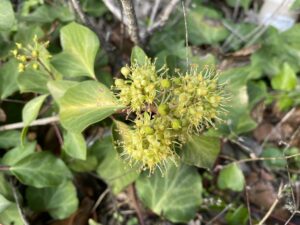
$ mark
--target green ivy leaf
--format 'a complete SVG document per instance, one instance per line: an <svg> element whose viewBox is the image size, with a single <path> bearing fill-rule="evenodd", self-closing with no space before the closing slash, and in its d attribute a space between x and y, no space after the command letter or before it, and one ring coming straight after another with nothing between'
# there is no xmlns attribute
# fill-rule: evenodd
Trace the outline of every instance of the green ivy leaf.
<svg viewBox="0 0 300 225"><path fill-rule="evenodd" d="M228 224L231 225L246 225L249 218L248 209L242 205L240 206L232 212L230 211L226 214L225 218Z"/></svg>
<svg viewBox="0 0 300 225"><path fill-rule="evenodd" d="M119 156L113 144L111 135L93 145L91 151L98 155L97 156L99 161L99 165L97 169L97 174L107 182L111 186L112 190L115 194L118 193L131 183L135 181L139 175L139 173L136 168L132 168L126 162L119 158Z"/></svg>
<svg viewBox="0 0 300 225"><path fill-rule="evenodd" d="M13 174L24 184L32 186L39 188L53 186L57 186L66 180L71 178L72 175L67 167L62 160L49 153L45 152L38 152L30 155L24 158L18 162L10 168L11 173Z"/></svg>
<svg viewBox="0 0 300 225"><path fill-rule="evenodd" d="M37 188L32 187L28 187L26 191L26 199L27 197L29 207L33 210L37 212L41 212L46 211L55 219L62 219L67 218L73 213L77 210L79 202L77 196L76 189L72 182L68 182L64 183L57 187Z"/></svg>
<svg viewBox="0 0 300 225"><path fill-rule="evenodd" d="M73 159L69 161L71 162L66 162L69 164L67 164L70 169L77 172L88 172L95 171L97 168L98 164L98 160L96 156L92 155L87 155L86 159L85 160Z"/></svg>
<svg viewBox="0 0 300 225"><path fill-rule="evenodd" d="M185 163L199 167L203 167L209 169L212 167L219 153L220 149L220 142L219 138L202 135L200 136L192 135L190 139L183 147L179 152L181 158Z"/></svg>
<svg viewBox="0 0 300 225"><path fill-rule="evenodd" d="M83 131L87 127L92 124L100 121L104 119L123 107L118 104L117 100L111 91L104 85L95 81L85 81L68 89L65 94L60 100L60 117L62 125L68 130L79 133Z"/></svg>
<svg viewBox="0 0 300 225"><path fill-rule="evenodd" d="M0 214L0 219L1 223L11 225L9 224L18 225L24 225L24 224L21 217L20 217L18 209L16 204L14 203L13 203L1 213Z"/></svg>
<svg viewBox="0 0 300 225"><path fill-rule="evenodd" d="M144 51L140 47L136 46L134 46L131 53L131 64L138 63L140 65L144 65L146 61L147 57L148 58Z"/></svg>
<svg viewBox="0 0 300 225"><path fill-rule="evenodd" d="M94 63L97 52L99 48L99 42L98 38L95 33L86 27L73 22L61 28L60 34L60 38L63 52L53 57L52 62L55 68L65 76L73 77L76 76L87 76L95 78L94 67Z"/></svg>
<svg viewBox="0 0 300 225"><path fill-rule="evenodd" d="M18 146L20 142L20 137L21 133L19 131L15 130L10 130L8 131L4 131L0 132L0 148L4 148L5 149L13 147Z"/></svg>
<svg viewBox="0 0 300 225"><path fill-rule="evenodd" d="M10 60L10 61L2 65L1 69L0 70L0 98L3 99L4 99L12 94L19 89L16 81L18 74L18 65L16 61L14 60Z"/></svg>
<svg viewBox="0 0 300 225"><path fill-rule="evenodd" d="M11 205L11 202L4 197L4 196L0 194L0 214L7 208Z"/></svg>
<svg viewBox="0 0 300 225"><path fill-rule="evenodd" d="M2 174L4 173L0 174L0 194L4 196L4 197L10 201L14 201L14 198L12 190L10 185L5 178L4 174Z"/></svg>
<svg viewBox="0 0 300 225"><path fill-rule="evenodd" d="M24 145L20 145L8 151L3 157L1 161L2 164L12 166L16 164L16 163L34 152L36 145L35 141L30 143L25 143Z"/></svg>
<svg viewBox="0 0 300 225"><path fill-rule="evenodd" d="M43 103L48 95L47 94L36 97L28 102L27 102L22 111L22 117L24 125L24 127L26 127L30 125L38 116L38 114Z"/></svg>
<svg viewBox="0 0 300 225"><path fill-rule="evenodd" d="M54 4L52 5L42 5L35 10L31 13L24 17L22 17L22 20L29 22L48 23L50 23L55 20L58 19L61 21L66 22L74 20L74 15L68 7L61 5L58 6Z"/></svg>
<svg viewBox="0 0 300 225"><path fill-rule="evenodd" d="M297 84L297 78L296 74L289 64L288 63L284 63L283 67L279 74L278 74L272 78L271 83L273 88L276 90L290 91L294 89L296 89L295 88Z"/></svg>
<svg viewBox="0 0 300 225"><path fill-rule="evenodd" d="M220 13L213 9L204 6L200 6L195 8L188 13L187 19L188 27L189 39L192 43L196 45L207 44L215 44L219 42L224 40L229 34L228 30L222 25L221 21L222 17Z"/></svg>
<svg viewBox="0 0 300 225"><path fill-rule="evenodd" d="M47 86L51 94L55 100L56 101L58 101L65 93L68 89L78 84L78 82L66 80L52 80L47 83Z"/></svg>
<svg viewBox="0 0 300 225"><path fill-rule="evenodd" d="M137 192L144 205L148 207L157 214L162 215L173 222L180 222L184 223L187 222L195 216L197 210L201 203L202 184L201 179L195 168L184 165L176 166L172 164L168 166L163 177L158 169L150 178L145 172L137 181L136 184Z"/></svg>
<svg viewBox="0 0 300 225"><path fill-rule="evenodd" d="M0 3L0 31L10 31L15 23L15 18L13 8L11 2L8 0L1 0Z"/></svg>
<svg viewBox="0 0 300 225"><path fill-rule="evenodd" d="M77 159L85 160L87 155L87 148L86 143L84 137L81 133L76 133L68 131L64 134L64 141L63 150L70 156Z"/></svg>
<svg viewBox="0 0 300 225"><path fill-rule="evenodd" d="M21 93L30 92L45 94L49 93L48 89L47 88L47 83L49 79L49 76L43 72L39 71L40 70L26 69L24 72L20 73L17 79L17 82Z"/></svg>
<svg viewBox="0 0 300 225"><path fill-rule="evenodd" d="M244 187L245 183L245 179L243 173L239 167L236 163L231 163L223 168L220 172L217 182L219 188L222 189L230 189L234 191L242 191Z"/></svg>
<svg viewBox="0 0 300 225"><path fill-rule="evenodd" d="M261 157L268 158L280 158L284 157L284 156L283 152L279 149L277 148L273 148L272 147L264 149L261 155ZM264 164L273 169L284 169L287 163L287 160L285 159L274 159L272 160L268 160L264 161Z"/></svg>
<svg viewBox="0 0 300 225"><path fill-rule="evenodd" d="M249 8L251 1L252 0L226 0L227 4L232 7L234 7L236 6L237 3L238 5L239 6L243 7L244 10L247 10Z"/></svg>

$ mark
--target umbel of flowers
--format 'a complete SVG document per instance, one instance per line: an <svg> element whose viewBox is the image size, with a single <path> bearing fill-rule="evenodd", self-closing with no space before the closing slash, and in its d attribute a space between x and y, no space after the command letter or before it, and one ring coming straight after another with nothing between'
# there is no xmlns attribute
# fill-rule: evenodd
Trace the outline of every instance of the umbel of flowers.
<svg viewBox="0 0 300 225"><path fill-rule="evenodd" d="M222 105L225 99L224 94L224 86L218 82L219 74L215 69L207 67L200 70L193 64L187 72L177 71L170 75L167 66L157 69L155 63L148 58L143 65L136 63L132 65L121 68L121 72L125 79L115 79L115 89L121 104L126 105L130 114L134 114L133 126L130 130L125 132L119 129L119 132L123 138L116 144L123 148L123 156L128 159L133 164L137 164L143 169L149 169L152 173L157 166L160 169L165 166L167 161L172 161L176 163L178 157L175 150L182 146L188 139L189 135L197 134L208 128L213 127L216 122L220 121L219 116L223 109Z"/></svg>
<svg viewBox="0 0 300 225"><path fill-rule="evenodd" d="M49 41L43 42L39 42L37 36L38 35L35 35L30 43L25 46L24 46L20 43L16 43L16 47L15 49L11 51L14 56L19 62L18 66L18 70L20 73L25 71L26 69L31 68L35 70L40 69L40 66L47 70L49 66L47 64L48 59L52 57L51 56L46 49L49 45Z"/></svg>

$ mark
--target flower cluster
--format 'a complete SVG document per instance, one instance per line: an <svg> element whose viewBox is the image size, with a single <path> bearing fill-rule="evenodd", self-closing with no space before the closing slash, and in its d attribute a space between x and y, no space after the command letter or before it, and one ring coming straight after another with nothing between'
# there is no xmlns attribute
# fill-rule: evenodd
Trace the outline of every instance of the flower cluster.
<svg viewBox="0 0 300 225"><path fill-rule="evenodd" d="M46 49L49 43L48 41L44 43L39 43L38 40L37 36L35 35L32 42L25 47L20 43L16 43L16 47L15 49L11 51L15 58L19 61L18 68L19 72L24 72L26 68L31 68L35 70L39 69L40 65L45 65L45 60L49 59L52 55L49 55Z"/></svg>
<svg viewBox="0 0 300 225"><path fill-rule="evenodd" d="M141 111L146 104L150 105L153 104L155 99L157 90L156 89L156 85L158 77L156 69L155 64L148 60L147 60L144 65L140 66L137 64L135 64L130 67L122 67L121 72L127 80L119 79L115 80L116 89L120 90L119 95L120 100L122 104L131 106L132 111L136 112Z"/></svg>
<svg viewBox="0 0 300 225"><path fill-rule="evenodd" d="M196 66L191 66L188 72L184 73L178 71L174 74L169 74L166 66L158 70L156 69L155 64L148 60L143 66L136 63L130 67L128 66L122 68L121 72L126 79L115 79L115 88L120 101L129 108L129 112L135 114L134 124L133 129L126 133L124 139L119 144L123 149L123 154L133 163L138 163L141 168L153 170L157 167L161 169L169 160L175 162L178 157L175 151L175 148L185 143L190 135L200 132L210 127L214 127L215 122L219 120L219 115L223 109L222 104L225 98L223 93L224 87L218 81L219 74L216 70L206 67L200 72Z"/></svg>

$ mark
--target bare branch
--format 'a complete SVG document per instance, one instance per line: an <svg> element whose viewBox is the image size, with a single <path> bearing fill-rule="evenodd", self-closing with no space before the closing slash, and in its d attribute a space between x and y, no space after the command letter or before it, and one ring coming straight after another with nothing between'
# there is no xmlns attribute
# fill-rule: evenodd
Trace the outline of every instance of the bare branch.
<svg viewBox="0 0 300 225"><path fill-rule="evenodd" d="M84 13L81 8L78 1L76 0L70 0L70 2L74 10L79 17L81 21L85 24L89 26L93 26L93 25L89 19L85 17L87 16L84 15Z"/></svg>
<svg viewBox="0 0 300 225"><path fill-rule="evenodd" d="M29 126L39 126L53 123L59 121L59 117L57 116L52 116L54 117L49 117L36 120L32 122ZM11 124L0 126L0 131L4 131L8 130L19 129L24 127L24 123L22 122L17 123Z"/></svg>
<svg viewBox="0 0 300 225"><path fill-rule="evenodd" d="M133 3L132 0L121 0L121 1L125 16L126 19L127 17L128 22L127 26L128 26L129 35L130 35L132 41L137 45L141 45L139 34L139 30L136 16Z"/></svg>
<svg viewBox="0 0 300 225"><path fill-rule="evenodd" d="M155 1L150 17L150 25L151 25L153 24L156 17L159 6L161 2L161 0L155 0Z"/></svg>
<svg viewBox="0 0 300 225"><path fill-rule="evenodd" d="M147 36L151 35L154 31L164 26L169 18L171 14L174 10L175 6L177 5L180 0L171 0L170 2L165 8L161 14L160 18L154 23L153 24L153 25L148 28L147 32Z"/></svg>
<svg viewBox="0 0 300 225"><path fill-rule="evenodd" d="M122 15L121 11L119 7L113 3L113 0L102 0L103 2L110 11L118 20L122 21ZM126 24L128 24L125 21L123 22Z"/></svg>

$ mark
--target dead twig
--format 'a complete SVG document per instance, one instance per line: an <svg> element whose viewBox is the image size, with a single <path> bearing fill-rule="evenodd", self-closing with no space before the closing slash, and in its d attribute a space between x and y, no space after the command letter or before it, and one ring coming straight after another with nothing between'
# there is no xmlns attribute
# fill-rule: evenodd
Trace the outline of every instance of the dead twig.
<svg viewBox="0 0 300 225"><path fill-rule="evenodd" d="M95 204L92 209L92 212L95 212L98 207L101 203L105 197L109 192L110 190L107 188L104 192L100 194Z"/></svg>
<svg viewBox="0 0 300 225"><path fill-rule="evenodd" d="M24 225L30 225L25 216L21 207L21 201L18 194L14 183L11 177L10 182L10 183L13 194L16 204L19 214Z"/></svg>
<svg viewBox="0 0 300 225"><path fill-rule="evenodd" d="M143 216L139 203L137 199L136 192L134 184L131 184L129 187L129 193L132 197L134 207L136 211L138 219L141 225L145 225Z"/></svg>
<svg viewBox="0 0 300 225"><path fill-rule="evenodd" d="M119 5L114 4L114 1L112 0L102 0L103 2L109 10L118 20L122 21L122 13L119 7L117 6ZM128 24L128 21L126 20L123 21L124 24Z"/></svg>
<svg viewBox="0 0 300 225"><path fill-rule="evenodd" d="M263 218L257 225L263 225L268 218L272 213L279 202L280 198L281 198L282 192L284 188L282 187L284 187L282 183L281 183L279 187L278 194L277 192L277 197L276 199L271 206L268 211Z"/></svg>
<svg viewBox="0 0 300 225"><path fill-rule="evenodd" d="M252 223L251 210L249 199L248 189L250 189L250 187L248 186L246 186L245 189L246 203L249 216L249 223L250 225L254 224Z"/></svg>
<svg viewBox="0 0 300 225"><path fill-rule="evenodd" d="M53 117L41 118L43 119L38 119L32 122L29 126L38 126L50 124L59 121L59 117L57 116L51 116ZM20 122L16 123L0 126L0 131L3 131L16 129L20 129L24 127L24 123L23 122Z"/></svg>
<svg viewBox="0 0 300 225"><path fill-rule="evenodd" d="M296 109L294 106L280 121L271 131L264 140L264 142L262 144L262 149L268 141L270 137L274 132L275 131L286 121L291 117L289 116L292 116Z"/></svg>
<svg viewBox="0 0 300 225"><path fill-rule="evenodd" d="M158 20L153 23L147 30L147 32L143 38L144 39L151 35L158 29L164 26L168 20L171 14L174 10L174 9L179 2L181 0L171 0L168 4L164 9L161 14Z"/></svg>

